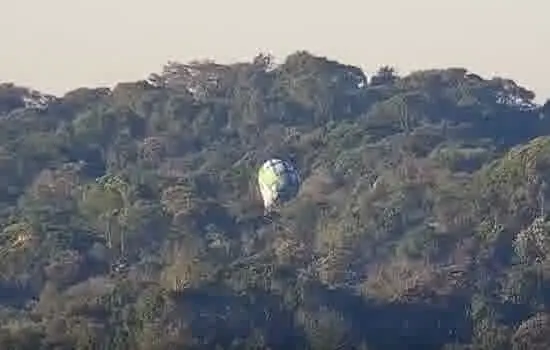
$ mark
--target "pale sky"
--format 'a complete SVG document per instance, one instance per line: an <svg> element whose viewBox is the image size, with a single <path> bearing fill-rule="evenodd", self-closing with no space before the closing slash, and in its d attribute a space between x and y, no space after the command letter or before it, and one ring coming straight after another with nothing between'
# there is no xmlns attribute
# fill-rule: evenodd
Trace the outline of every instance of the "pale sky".
<svg viewBox="0 0 550 350"><path fill-rule="evenodd" d="M495 75L512 79L535 92L540 103L550 97L550 1L546 0L325 0L280 0L276 1L244 0L0 0L0 81L9 81L59 95L81 86L112 86L115 82L139 80L158 70L169 60L185 62L195 59L211 58L221 63L252 59L259 51L272 53L280 61L290 53L302 49L346 63L359 66L368 74L382 65L393 65L401 74L420 69L460 66L488 78Z"/></svg>

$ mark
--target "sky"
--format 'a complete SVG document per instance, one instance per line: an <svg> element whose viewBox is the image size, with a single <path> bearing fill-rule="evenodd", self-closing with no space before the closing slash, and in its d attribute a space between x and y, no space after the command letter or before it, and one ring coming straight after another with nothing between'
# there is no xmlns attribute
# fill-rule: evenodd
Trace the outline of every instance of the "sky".
<svg viewBox="0 0 550 350"><path fill-rule="evenodd" d="M545 0L337 0L281 0L268 2L260 0L47 0L0 0L0 81L8 81L58 95L79 87L111 86L121 81L133 81L145 78L151 73L160 71L165 63L171 60L186 62L196 59L213 59L221 63L252 59L259 52L271 53L280 61L293 51L302 50L361 67L368 75L384 64L394 66L401 75L420 69L463 67L486 78L494 76L510 78L537 94L537 101L542 102L550 97L550 25L547 19L550 12L550 2Z"/></svg>

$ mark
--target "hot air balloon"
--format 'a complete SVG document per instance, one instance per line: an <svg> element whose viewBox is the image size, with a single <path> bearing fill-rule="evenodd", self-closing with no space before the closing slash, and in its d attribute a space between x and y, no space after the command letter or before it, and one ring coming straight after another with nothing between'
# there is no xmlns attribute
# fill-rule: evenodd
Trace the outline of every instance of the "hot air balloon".
<svg viewBox="0 0 550 350"><path fill-rule="evenodd" d="M298 193L300 186L300 177L295 167L290 162L275 158L266 161L260 168L258 172L258 183L260 191L264 204L264 213L269 214L275 205L287 202L294 198Z"/></svg>

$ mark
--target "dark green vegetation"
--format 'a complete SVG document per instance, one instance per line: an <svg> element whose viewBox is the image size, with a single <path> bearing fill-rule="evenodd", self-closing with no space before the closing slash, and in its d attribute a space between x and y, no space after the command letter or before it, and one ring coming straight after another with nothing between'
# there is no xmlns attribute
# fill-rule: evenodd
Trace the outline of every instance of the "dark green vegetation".
<svg viewBox="0 0 550 350"><path fill-rule="evenodd" d="M273 65L269 57L260 55L251 62L224 66L208 62L167 65L164 71L146 81L119 84L113 90L81 88L55 99L9 84L0 85L0 215L2 251L0 258L0 349L403 349L422 344L422 349L548 349L550 341L550 224L545 203L550 196L550 107L534 105L532 93L507 79L484 79L461 68L421 71L400 78L387 66L367 80L360 69L298 51L280 65ZM283 207L272 223L261 220L262 208L256 184L256 169L265 159L278 156L294 160L305 180L299 196Z"/></svg>

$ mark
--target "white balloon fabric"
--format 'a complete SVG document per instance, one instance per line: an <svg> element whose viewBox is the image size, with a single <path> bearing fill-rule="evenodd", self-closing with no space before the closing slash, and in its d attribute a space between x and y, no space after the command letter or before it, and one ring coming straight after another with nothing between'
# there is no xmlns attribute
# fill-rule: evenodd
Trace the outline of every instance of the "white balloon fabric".
<svg viewBox="0 0 550 350"><path fill-rule="evenodd" d="M288 162L280 159L270 159L261 166L258 172L258 185L263 199L265 212L267 213L271 211L274 205L286 202L295 197L298 193L300 185L300 178L298 173L294 166Z"/></svg>

